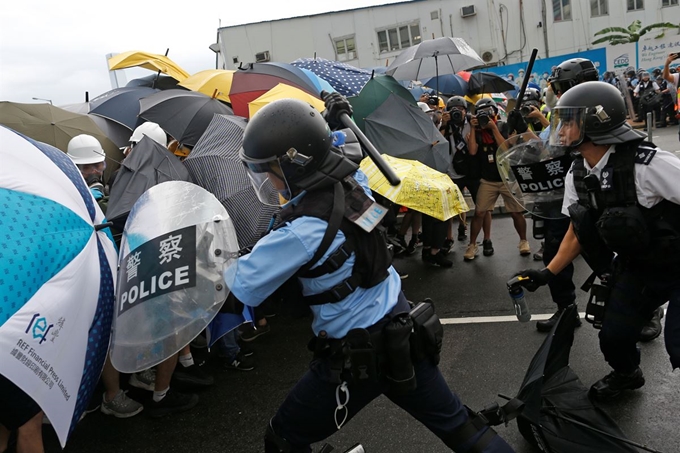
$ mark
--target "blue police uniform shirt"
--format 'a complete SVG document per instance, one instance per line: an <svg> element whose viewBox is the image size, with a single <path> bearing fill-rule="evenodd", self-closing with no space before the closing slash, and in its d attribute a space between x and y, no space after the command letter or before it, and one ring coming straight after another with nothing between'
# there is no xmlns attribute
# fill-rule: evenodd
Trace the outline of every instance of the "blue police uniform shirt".
<svg viewBox="0 0 680 453"><path fill-rule="evenodd" d="M539 135L539 138L542 140L548 140L550 135L550 130L551 128L549 124L548 126L541 131Z"/></svg>
<svg viewBox="0 0 680 453"><path fill-rule="evenodd" d="M314 217L302 216L271 232L258 241L251 253L242 257L225 271L225 279L235 297L246 305L255 307L261 303L311 259L321 242L328 225L327 221ZM337 302L310 306L313 314L312 330L316 336L323 330L331 338L343 338L352 328L366 328L381 320L396 305L401 288L401 281L394 268L390 265L388 278L371 288L358 288L344 299ZM337 271L312 279L300 278L303 295L314 295L328 290L350 277L356 258L353 253ZM323 263L346 240L343 232L339 230L331 245L316 265ZM359 171L354 176L370 196L366 175Z"/></svg>

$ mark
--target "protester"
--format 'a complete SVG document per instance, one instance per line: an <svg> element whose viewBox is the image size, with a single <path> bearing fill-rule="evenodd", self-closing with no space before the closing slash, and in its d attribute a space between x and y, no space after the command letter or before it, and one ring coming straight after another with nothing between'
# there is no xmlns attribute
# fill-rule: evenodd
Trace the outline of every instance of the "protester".
<svg viewBox="0 0 680 453"><path fill-rule="evenodd" d="M672 84L672 89L677 90L676 105L676 110L675 114L676 122L680 117L680 74L676 73L671 73L670 68L670 63L680 58L680 52L678 53L670 53L667 58L665 62L662 75L666 81ZM680 127L679 129L679 141L680 139Z"/></svg>
<svg viewBox="0 0 680 453"><path fill-rule="evenodd" d="M10 436L12 432L16 432L17 452L22 453L44 453L42 430L43 412L36 402L17 386L0 374L0 452L8 451Z"/></svg>
<svg viewBox="0 0 680 453"><path fill-rule="evenodd" d="M641 388L646 383L640 366L640 352L637 342L646 322L667 300L670 304L666 324L666 346L673 369L680 367L680 339L678 333L680 290L680 189L676 182L680 177L680 159L643 140L646 134L633 130L626 120L626 106L618 90L604 82L587 82L572 88L561 97L553 113L550 142L579 153L567 175L562 213L571 217L571 223L557 254L543 270L524 270L518 274L528 279L521 283L532 292L549 282L581 253L586 257L599 275L610 290L601 321L600 348L613 371L591 386L591 398L602 400L617 398L623 391ZM585 178L593 178L601 190L593 190ZM613 271L609 276L609 263L615 254Z"/></svg>
<svg viewBox="0 0 680 453"><path fill-rule="evenodd" d="M454 450L469 450L479 443L487 444L483 452L508 452L513 450L487 427L477 428L456 395L450 391L436 365L436 354L432 350L410 367L408 346L411 333L409 306L401 290L401 280L390 264L390 256L381 233L373 227L370 234L344 218L345 208L357 209L370 201L370 189L351 177L359 167L332 146L328 125L313 107L301 101L287 99L273 102L256 113L246 127L241 155L258 193L262 183L270 184L289 202L283 206L281 226L262 238L248 255L243 256L225 274L225 280L230 283L232 309L237 311L240 302L256 306L290 277L299 277L304 301L312 309L315 357L308 371L296 385L268 425L265 437L265 452L309 452L309 445L328 437L382 392L416 417ZM351 113L351 106L344 97L336 93L326 96L327 117L332 125L337 125L339 113ZM344 205L344 191L351 187L353 199L363 202ZM401 386L390 385L383 372L395 379L408 373ZM377 367L379 362L405 368L405 372ZM360 348L367 354L352 354ZM398 331L403 320L407 328ZM432 315L431 326L437 325Z"/></svg>

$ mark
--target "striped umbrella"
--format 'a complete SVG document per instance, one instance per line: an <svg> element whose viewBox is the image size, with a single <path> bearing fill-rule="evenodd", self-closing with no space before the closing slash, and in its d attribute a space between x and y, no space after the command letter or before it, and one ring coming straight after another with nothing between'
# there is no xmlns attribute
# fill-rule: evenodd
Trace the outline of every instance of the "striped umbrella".
<svg viewBox="0 0 680 453"><path fill-rule="evenodd" d="M10 129L0 126L0 157L3 163L0 169L0 258L0 373L19 387L40 406L52 423L62 447L86 408L98 381L108 350L114 300L114 282L117 274L116 251L112 237L99 227L104 217L76 166L66 154L51 146L28 138Z"/></svg>

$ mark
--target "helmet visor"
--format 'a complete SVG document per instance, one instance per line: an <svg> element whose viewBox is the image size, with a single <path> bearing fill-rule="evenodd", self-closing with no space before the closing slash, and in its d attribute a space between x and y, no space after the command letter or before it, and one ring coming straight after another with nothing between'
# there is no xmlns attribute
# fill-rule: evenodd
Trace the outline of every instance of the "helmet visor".
<svg viewBox="0 0 680 453"><path fill-rule="evenodd" d="M551 118L549 144L552 146L576 147L583 141L585 133L585 121L587 109L584 107L561 107L557 106L551 112Z"/></svg>
<svg viewBox="0 0 680 453"><path fill-rule="evenodd" d="M553 91L556 95L561 95L571 88L576 85L575 81L571 80L555 80L550 82L551 87Z"/></svg>
<svg viewBox="0 0 680 453"><path fill-rule="evenodd" d="M259 201L265 205L274 206L280 206L289 200L292 196L290 186L287 181L278 160L274 159L269 161L255 163L251 162L244 162L246 173L254 189Z"/></svg>

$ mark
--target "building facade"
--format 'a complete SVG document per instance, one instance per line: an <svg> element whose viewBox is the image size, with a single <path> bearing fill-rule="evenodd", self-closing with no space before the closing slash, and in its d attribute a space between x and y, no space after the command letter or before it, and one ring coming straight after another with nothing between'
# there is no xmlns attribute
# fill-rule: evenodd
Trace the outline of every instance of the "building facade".
<svg viewBox="0 0 680 453"><path fill-rule="evenodd" d="M270 61L287 62L306 57L318 57L346 62L356 67L367 68L386 66L404 49L424 40L446 36L454 36L464 38L490 66L511 64L528 60L533 48L537 48L539 59L604 47L606 43L592 45L595 33L607 27L626 27L636 20L640 20L643 26L660 22L680 23L680 8L678 0L464 0L414 0L386 5L218 28L218 43L210 47L218 53L218 65L225 69L236 69L242 63ZM659 34L655 29L650 34Z"/></svg>

